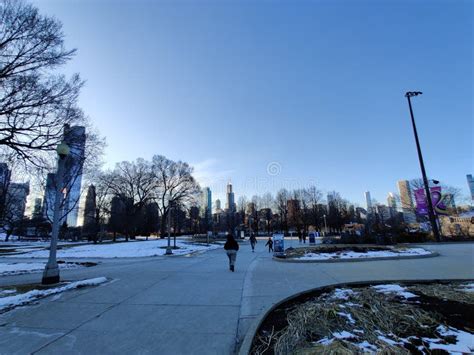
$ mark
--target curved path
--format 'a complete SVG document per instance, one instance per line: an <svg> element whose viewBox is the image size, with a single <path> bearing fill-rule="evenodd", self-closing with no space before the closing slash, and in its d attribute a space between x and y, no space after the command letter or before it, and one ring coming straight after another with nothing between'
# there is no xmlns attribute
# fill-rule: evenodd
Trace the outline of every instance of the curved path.
<svg viewBox="0 0 474 355"><path fill-rule="evenodd" d="M247 330L275 303L295 293L316 287L343 282L372 280L429 279L474 279L474 244L454 244L424 245L424 247L440 253L440 257L421 259L377 261L355 263L307 264L276 263L264 249L262 240L257 246L257 252L252 253L248 244L241 245L235 273L228 272L226 256L221 249L188 257L164 257L104 260L97 267L63 271L62 278L72 280L104 276L114 280L102 286L67 292L58 297L50 297L34 305L16 309L0 316L0 354L118 354L231 354L236 352ZM16 276L0 277L0 286L16 283L37 282L42 274ZM12 262L12 259L5 260L0 258L0 262Z"/></svg>

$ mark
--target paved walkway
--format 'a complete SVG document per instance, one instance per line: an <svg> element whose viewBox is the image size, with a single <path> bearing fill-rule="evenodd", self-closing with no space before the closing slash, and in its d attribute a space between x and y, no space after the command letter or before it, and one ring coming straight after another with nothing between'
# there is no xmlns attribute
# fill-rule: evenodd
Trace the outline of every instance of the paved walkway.
<svg viewBox="0 0 474 355"><path fill-rule="evenodd" d="M257 253L252 253L248 244L242 245L237 260L236 273L227 270L227 259L222 249L190 257L165 257L105 260L96 267L61 272L63 279L79 279L105 276L114 280L102 286L67 292L58 297L50 297L34 305L16 309L0 316L0 354L118 354L231 354L235 352L250 326L276 302L297 292L334 283L370 280L428 279L461 279L474 278L474 244L425 245L429 249L437 251L442 255L434 258L351 263L299 264L275 262L265 250L262 242L257 243ZM0 285L39 281L41 274L0 278Z"/></svg>

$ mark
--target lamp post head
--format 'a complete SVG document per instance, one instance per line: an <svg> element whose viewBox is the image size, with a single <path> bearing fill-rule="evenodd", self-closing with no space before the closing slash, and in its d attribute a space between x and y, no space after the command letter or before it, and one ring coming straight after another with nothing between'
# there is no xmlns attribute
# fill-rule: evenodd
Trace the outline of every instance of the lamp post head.
<svg viewBox="0 0 474 355"><path fill-rule="evenodd" d="M56 151L57 153L60 158L63 159L70 153L70 147L64 142L62 142L57 146Z"/></svg>
<svg viewBox="0 0 474 355"><path fill-rule="evenodd" d="M411 92L406 92L405 97L412 97L417 96L422 94L422 92L418 91L415 91Z"/></svg>
<svg viewBox="0 0 474 355"><path fill-rule="evenodd" d="M430 180L436 185L440 183L440 181L434 179Z"/></svg>

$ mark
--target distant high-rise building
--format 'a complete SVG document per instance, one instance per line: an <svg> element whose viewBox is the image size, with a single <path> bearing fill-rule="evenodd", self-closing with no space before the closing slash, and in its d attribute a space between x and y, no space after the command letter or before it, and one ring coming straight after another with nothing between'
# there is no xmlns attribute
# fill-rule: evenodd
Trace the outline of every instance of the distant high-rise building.
<svg viewBox="0 0 474 355"><path fill-rule="evenodd" d="M27 199L30 189L29 182L25 183L11 183L9 184L7 196L8 204L7 208L8 208L10 216L9 217L11 220L16 221L23 219L25 211Z"/></svg>
<svg viewBox="0 0 474 355"><path fill-rule="evenodd" d="M472 175L470 174L468 174L467 177L468 186L470 191L472 201L473 199L474 201L474 180Z"/></svg>
<svg viewBox="0 0 474 355"><path fill-rule="evenodd" d="M390 191L387 197L387 204L390 211L390 215L393 217L395 217L397 213L397 206L395 194L391 192Z"/></svg>
<svg viewBox="0 0 474 355"><path fill-rule="evenodd" d="M212 193L210 188L206 186L203 190L202 195L201 210L201 214L203 217L207 217L209 220L212 216Z"/></svg>
<svg viewBox="0 0 474 355"><path fill-rule="evenodd" d="M63 202L60 213L60 223L67 222L68 226L75 227L77 224L79 209L79 201L81 192L82 172L85 155L85 146L86 138L85 127L81 126L65 127L64 140L70 148L70 153L66 158L63 179L63 190L65 194L65 199ZM56 182L56 174L50 172L47 177L46 187L43 202L43 215L51 221L53 220L54 206L57 185Z"/></svg>
<svg viewBox="0 0 474 355"><path fill-rule="evenodd" d="M327 204L329 205L334 201L336 196L336 192L334 190L333 192L329 192L327 195Z"/></svg>
<svg viewBox="0 0 474 355"><path fill-rule="evenodd" d="M0 186L8 186L9 182L10 184L11 173L6 163L0 163Z"/></svg>
<svg viewBox="0 0 474 355"><path fill-rule="evenodd" d="M83 234L88 235L93 235L97 232L96 228L97 228L96 211L96 190L94 185L90 185L87 192L86 197L84 209L83 220Z"/></svg>
<svg viewBox="0 0 474 355"><path fill-rule="evenodd" d="M6 163L0 163L0 219L4 218L3 217L2 215L4 212L7 194L8 187L10 183L11 173Z"/></svg>
<svg viewBox="0 0 474 355"><path fill-rule="evenodd" d="M40 198L35 198L34 206L33 210L32 217L36 219L39 218L41 218L42 214L42 199Z"/></svg>
<svg viewBox="0 0 474 355"><path fill-rule="evenodd" d="M411 190L410 183L408 180L401 180L397 182L400 195L401 205L403 214L403 218L406 223L416 223L416 216L414 212L414 207Z"/></svg>
<svg viewBox="0 0 474 355"><path fill-rule="evenodd" d="M366 191L365 193L365 197L367 210L369 213L372 209L372 203L371 196L369 191Z"/></svg>
<svg viewBox="0 0 474 355"><path fill-rule="evenodd" d="M48 173L47 175L45 193L44 191L42 210L43 208L43 216L51 222L53 221L53 212L55 199L56 189L56 174L52 173Z"/></svg>
<svg viewBox="0 0 474 355"><path fill-rule="evenodd" d="M216 199L215 203L216 207L216 211L222 210L221 209L221 203L220 199Z"/></svg>
<svg viewBox="0 0 474 355"><path fill-rule="evenodd" d="M387 203L388 207L396 209L397 206L396 201L395 194L391 192L390 191L387 197Z"/></svg>
<svg viewBox="0 0 474 355"><path fill-rule="evenodd" d="M246 213L247 215L254 216L256 211L256 206L254 202L249 202L246 207Z"/></svg>
<svg viewBox="0 0 474 355"><path fill-rule="evenodd" d="M66 220L68 226L77 226L77 222L79 209L79 202L81 190L82 172L85 155L85 150L86 136L85 127L81 126L73 126L65 129L64 141L70 146L70 154L66 157L64 180L66 188L70 190L69 191L64 202L63 215L67 215Z"/></svg>
<svg viewBox="0 0 474 355"><path fill-rule="evenodd" d="M393 216L392 215L389 207L384 205L376 205L375 208L376 212L384 223L389 219Z"/></svg>
<svg viewBox="0 0 474 355"><path fill-rule="evenodd" d="M293 199L291 199L287 201L288 220L290 223L291 224L295 225L297 220L299 208L299 200Z"/></svg>
<svg viewBox="0 0 474 355"><path fill-rule="evenodd" d="M236 208L235 203L234 193L232 190L232 184L229 182L227 186L227 194L226 209L232 212L235 212Z"/></svg>

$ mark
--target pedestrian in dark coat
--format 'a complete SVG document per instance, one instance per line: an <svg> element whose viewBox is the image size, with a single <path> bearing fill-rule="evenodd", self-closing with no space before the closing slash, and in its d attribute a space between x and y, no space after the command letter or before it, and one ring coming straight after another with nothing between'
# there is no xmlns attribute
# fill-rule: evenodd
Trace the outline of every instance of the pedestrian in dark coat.
<svg viewBox="0 0 474 355"><path fill-rule="evenodd" d="M272 252L273 252L273 241L271 237L269 237L266 244L265 245L266 247L267 245L269 249L269 253Z"/></svg>
<svg viewBox="0 0 474 355"><path fill-rule="evenodd" d="M252 252L254 252L256 243L257 243L257 240L254 234L253 233L250 237L250 242L252 250Z"/></svg>
<svg viewBox="0 0 474 355"><path fill-rule="evenodd" d="M237 252L239 249L239 245L231 234L227 234L227 240L224 246L224 248L226 251L227 255L229 259L229 268L233 273L235 270L235 264Z"/></svg>

